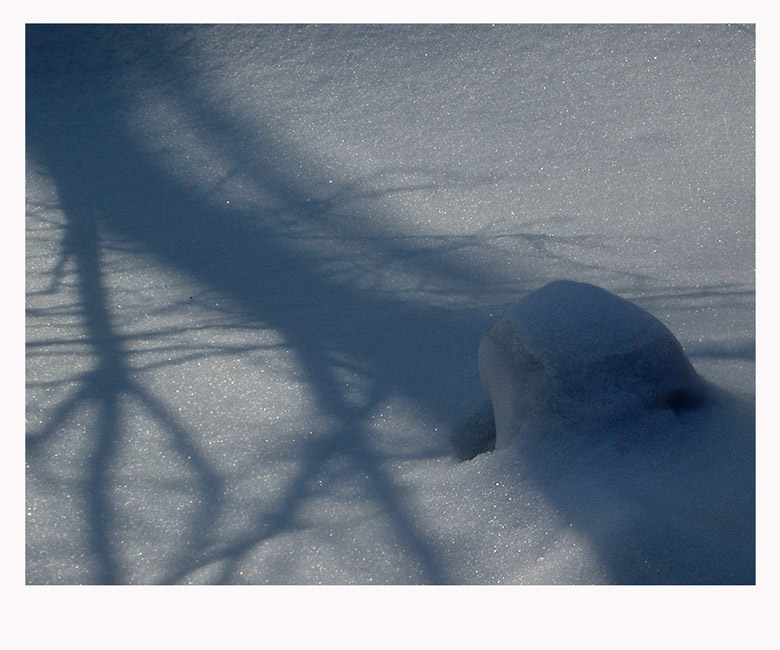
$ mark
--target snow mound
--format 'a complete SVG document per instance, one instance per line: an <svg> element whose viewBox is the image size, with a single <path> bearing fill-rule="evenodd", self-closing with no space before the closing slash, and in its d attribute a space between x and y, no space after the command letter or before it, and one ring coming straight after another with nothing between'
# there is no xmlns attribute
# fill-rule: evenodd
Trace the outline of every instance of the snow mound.
<svg viewBox="0 0 780 650"><path fill-rule="evenodd" d="M594 285L570 281L555 281L525 296L489 327L480 344L478 355L479 373L491 399L495 420L495 448L507 447L515 438L532 439L556 420L584 427L635 421L652 410L664 408L677 412L700 403L703 393L703 383L686 357L680 344L666 326L649 313L628 301Z"/></svg>

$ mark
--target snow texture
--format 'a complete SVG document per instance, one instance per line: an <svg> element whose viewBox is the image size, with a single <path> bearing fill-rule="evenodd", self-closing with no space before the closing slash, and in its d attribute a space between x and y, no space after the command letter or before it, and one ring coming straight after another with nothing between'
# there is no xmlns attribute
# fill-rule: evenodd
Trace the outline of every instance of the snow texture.
<svg viewBox="0 0 780 650"><path fill-rule="evenodd" d="M26 582L34 584L413 584L752 583L755 579L755 398L754 159L755 41L753 27L737 25L28 25L26 29ZM706 387L706 399L694 408L629 408L623 418L540 417L532 444L515 443L488 453L496 425L478 371L478 346L487 327L520 299L545 305L516 314L527 341L544 340L540 361L551 363L551 335L587 360L609 348L570 337L590 311L571 312L573 285L545 284L567 278L605 288L584 302L610 322L609 346L662 345L667 331L613 295L629 301L669 327ZM658 361L674 372L644 393L609 384L623 369L595 378L608 389L586 386L576 412L600 411L609 392L663 403L690 371L668 344ZM541 317L557 319L540 340L532 329Z"/></svg>
<svg viewBox="0 0 780 650"><path fill-rule="evenodd" d="M488 328L480 343L478 359L480 374L492 401L497 429L495 447L506 447L518 435L526 441L549 424L549 417L556 416L574 422L581 427L602 426L611 419L635 419L651 408L670 408L676 411L696 405L702 398L703 386L677 340L662 323L644 310L594 285L565 281L557 281L529 294Z"/></svg>

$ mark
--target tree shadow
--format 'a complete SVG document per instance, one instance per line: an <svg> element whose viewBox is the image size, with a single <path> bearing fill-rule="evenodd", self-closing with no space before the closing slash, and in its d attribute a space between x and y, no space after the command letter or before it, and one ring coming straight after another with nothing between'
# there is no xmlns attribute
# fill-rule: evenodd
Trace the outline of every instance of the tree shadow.
<svg viewBox="0 0 780 650"><path fill-rule="evenodd" d="M125 429L123 405L132 400L165 432L179 459L192 470L198 509L159 583L187 583L201 568L219 566L212 583L230 583L247 554L268 540L295 529L297 517L333 458L343 458L354 473L366 476L364 496L375 504L402 548L420 569L412 581L442 585L453 581L436 545L404 500L402 492L374 446L368 420L388 397L403 396L443 421L452 422L463 398L463 368L473 367L467 386L475 386L475 354L483 322L473 314L536 282L531 273L511 283L467 261L464 251L492 245L489 236L400 235L380 225L393 219L381 205L389 195L490 181L479 177L452 178L416 168L391 185L397 170L388 169L376 178L342 180L315 164L266 124L238 117L210 95L195 66L187 27L137 27L29 26L27 30L27 156L40 162L55 185L65 225L61 259L55 264L49 291L57 289L65 263L74 263L80 314L95 367L77 376L74 391L51 412L42 427L28 434L27 457L32 468L46 452L46 447L85 401L96 406L95 441L83 476L89 551L97 566L95 583L120 583L126 580L113 537L116 515L111 503L110 477ZM159 264L187 277L222 302L219 311L237 328L267 328L279 333L294 356L318 411L328 423L297 447L299 466L289 488L272 508L257 509L252 528L225 543L218 540L217 525L227 478L203 452L189 427L157 396L135 379L140 369L116 324L104 278L103 251L116 240L129 243ZM146 99L133 94L140 78L165 108L151 119L191 125L216 158L227 161L227 168L199 186L176 173L176 165L131 131L127 115ZM519 237L540 254L555 255L556 237L505 232L493 238ZM365 383L356 397L347 391L339 371L345 363L358 367ZM249 351L240 345L230 349L179 350L178 364L197 357ZM228 201L225 188L239 186L264 197L261 202ZM567 509L559 484L544 473L535 479ZM384 279L400 269L411 280L401 289ZM368 204L383 218L361 219L361 212ZM575 246L594 246L592 239L577 237L565 242ZM444 438L432 441L433 453L447 453ZM136 86L122 87L131 74ZM584 520L578 522L587 533L591 524Z"/></svg>
<svg viewBox="0 0 780 650"><path fill-rule="evenodd" d="M211 198L218 188L194 189L183 184L135 141L123 122L124 100L113 84L123 78L126 51L102 45L90 51L105 30L76 27L28 27L28 153L38 159L53 180L66 221L62 257L53 274L53 288L67 259L75 263L80 309L96 368L78 377L79 388L56 408L42 428L27 439L30 464L85 400L98 407L94 449L83 477L90 551L97 561L96 583L116 583L123 579L111 538L114 525L108 478L123 431L122 403L129 398L140 403L171 439L174 447L196 475L200 514L192 520L187 553L163 582L180 581L205 563L226 557L229 561L218 582L229 582L232 568L248 549L287 529L306 497L309 483L333 454L346 456L356 472L367 476L366 497L375 501L403 546L420 565L419 582L447 583L447 573L375 452L365 420L388 394L404 394L441 415L451 403L431 381L441 363L452 363L452 350L470 350L476 334L450 308L395 298L383 288L361 287L355 278L382 263L411 265L424 283L432 277L467 294L495 287L470 268L447 261L452 252L471 242L432 237L423 248L410 241L389 241L366 227L356 230L352 213L347 231L321 226L340 219L336 209L348 205L347 197L373 200L382 195L373 189L358 198L354 187L337 185L327 198L310 197L279 160L295 158L258 125L241 125L204 98L185 59L170 55L166 29L112 31L149 46L138 63L149 85L163 87L179 108L203 128L204 137L217 141L236 166L270 197L273 208L241 210ZM115 236L138 243L163 264L187 274L209 290L228 299L227 311L245 323L278 331L295 354L320 409L335 424L301 448L302 467L292 489L273 513L260 514L255 531L227 546L212 548L213 528L225 480L198 449L190 433L163 404L135 380L131 361L113 321L101 265L101 246ZM318 235L326 241L359 237L365 259L358 260L295 247L295 239L310 244ZM357 359L369 384L359 404L346 397L335 358ZM327 269L334 259L351 267L343 281ZM432 186L391 187L384 192L399 192ZM403 350L410 348L423 352L413 361ZM457 375L451 376L450 387L457 386Z"/></svg>

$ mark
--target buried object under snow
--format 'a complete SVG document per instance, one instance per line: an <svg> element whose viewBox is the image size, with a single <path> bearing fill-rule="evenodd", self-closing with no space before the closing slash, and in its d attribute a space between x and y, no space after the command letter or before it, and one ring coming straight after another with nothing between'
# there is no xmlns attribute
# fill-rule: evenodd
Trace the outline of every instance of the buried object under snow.
<svg viewBox="0 0 780 650"><path fill-rule="evenodd" d="M638 418L647 410L661 408L679 410L697 404L703 392L703 383L686 357L678 341L664 324L643 309L603 289L586 283L558 280L526 295L488 328L479 346L478 359L480 376L489 394L492 410L488 404L455 432L455 446L459 457L467 458L489 449L506 447L517 437L531 438L555 422L587 427Z"/></svg>

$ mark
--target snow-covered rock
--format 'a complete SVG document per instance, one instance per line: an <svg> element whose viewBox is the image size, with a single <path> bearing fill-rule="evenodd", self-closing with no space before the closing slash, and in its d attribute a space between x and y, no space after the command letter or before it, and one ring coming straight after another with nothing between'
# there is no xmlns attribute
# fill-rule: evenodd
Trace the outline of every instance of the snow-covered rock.
<svg viewBox="0 0 780 650"><path fill-rule="evenodd" d="M697 404L703 393L703 383L686 357L680 344L667 327L652 315L630 302L594 285L569 281L555 281L525 296L489 327L480 344L478 356L479 371L492 403L495 419L495 448L507 447L517 436L527 439L537 436L552 422L576 422L579 427L636 419L650 409L667 408L677 411Z"/></svg>
<svg viewBox="0 0 780 650"><path fill-rule="evenodd" d="M755 583L755 350L755 35L752 25L36 25L26 28L26 247L26 331L25 581L29 584L452 584ZM535 443L454 463L444 437L454 419L475 412L463 426L462 451L472 456L495 445L494 409L469 401L481 392L475 353L496 304L509 304L556 277L645 291L644 307L663 317L707 382L707 404L682 413L657 407L598 430L538 414ZM595 399L566 413L595 426ZM504 616L494 610L490 626L472 626L482 642ZM720 397L716 386L745 397L746 404Z"/></svg>

